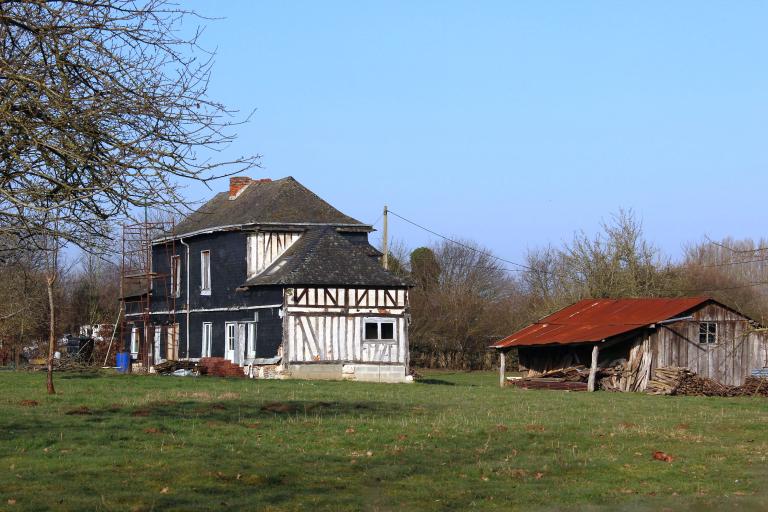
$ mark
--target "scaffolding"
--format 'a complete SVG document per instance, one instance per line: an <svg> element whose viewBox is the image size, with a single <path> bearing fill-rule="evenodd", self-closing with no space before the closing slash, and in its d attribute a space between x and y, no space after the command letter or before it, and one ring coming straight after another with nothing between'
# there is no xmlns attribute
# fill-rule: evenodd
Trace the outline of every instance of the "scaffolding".
<svg viewBox="0 0 768 512"><path fill-rule="evenodd" d="M171 258L176 255L175 223L171 221L167 222L147 222L123 224L122 232L120 276L120 287L122 310L120 326L120 343L124 344L133 334L133 329L138 329L136 362L147 368L160 362L155 360L155 355L160 353L159 348L161 340L155 335L155 327L163 325L175 325L176 300L177 296L175 288L179 276L175 276ZM153 300L159 308L167 311L163 318L153 318L152 312ZM153 262L153 252L155 257L162 260Z"/></svg>

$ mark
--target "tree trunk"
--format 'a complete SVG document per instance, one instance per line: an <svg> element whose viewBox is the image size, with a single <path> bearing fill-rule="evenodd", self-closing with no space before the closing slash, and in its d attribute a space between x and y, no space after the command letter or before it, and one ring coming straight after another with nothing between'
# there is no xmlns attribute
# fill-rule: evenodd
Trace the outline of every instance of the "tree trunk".
<svg viewBox="0 0 768 512"><path fill-rule="evenodd" d="M54 355L56 348L55 325L55 309L53 288L56 278L55 270L54 273L46 276L46 280L49 308L50 319L49 328L49 341L47 367L47 378L46 382L48 394L56 394L53 382L53 369Z"/></svg>

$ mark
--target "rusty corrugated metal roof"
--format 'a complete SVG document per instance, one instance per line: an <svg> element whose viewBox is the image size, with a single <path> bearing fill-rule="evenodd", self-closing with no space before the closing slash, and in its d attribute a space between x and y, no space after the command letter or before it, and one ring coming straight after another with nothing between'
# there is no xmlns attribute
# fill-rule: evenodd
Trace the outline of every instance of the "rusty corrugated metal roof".
<svg viewBox="0 0 768 512"><path fill-rule="evenodd" d="M620 299L585 299L554 313L495 343L491 348L506 348L520 346L528 346L583 343L593 343L649 325L676 317L711 300L709 297L687 297L683 298L642 298Z"/></svg>

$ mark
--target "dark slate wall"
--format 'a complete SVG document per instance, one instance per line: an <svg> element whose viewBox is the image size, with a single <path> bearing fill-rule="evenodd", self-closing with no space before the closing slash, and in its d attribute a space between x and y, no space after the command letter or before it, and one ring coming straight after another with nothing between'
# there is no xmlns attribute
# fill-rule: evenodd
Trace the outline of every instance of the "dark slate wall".
<svg viewBox="0 0 768 512"><path fill-rule="evenodd" d="M200 235L185 241L189 244L190 258L190 305L191 309L282 304L282 289L278 287L267 287L253 288L243 291L236 290L247 280L247 232L232 231ZM177 241L172 250L164 245L156 245L153 249L153 265L155 272L161 275L170 276L170 259L172 254L180 255L182 264L181 281L181 296L175 299L176 309L180 311L185 303L186 287L186 248ZM173 302L169 302L167 296L170 289L170 277L160 279L156 279L153 286L153 311L166 311ZM201 295L201 253L204 249L211 251L211 296Z"/></svg>
<svg viewBox="0 0 768 512"><path fill-rule="evenodd" d="M279 313L279 308L263 308L265 309L190 313L189 324L190 333L189 358L201 358L202 344L202 323L207 322L212 323L212 340L211 357L225 357L225 324L229 322L246 322L257 321L256 357L266 358L275 356L282 342L282 319ZM165 327L174 321L179 325L180 338L179 349L179 358L187 358L186 314L178 314L174 317L167 315L153 315L152 329L159 325ZM141 320L136 320L128 323L124 334L123 351L130 351L130 335L132 326L140 328L143 337L143 324ZM167 332L163 327L161 338L161 356L165 359L167 348Z"/></svg>

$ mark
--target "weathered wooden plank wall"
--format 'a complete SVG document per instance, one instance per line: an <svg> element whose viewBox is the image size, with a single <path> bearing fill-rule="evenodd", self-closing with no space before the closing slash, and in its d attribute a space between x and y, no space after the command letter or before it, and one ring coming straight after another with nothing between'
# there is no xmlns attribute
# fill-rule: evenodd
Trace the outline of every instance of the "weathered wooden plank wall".
<svg viewBox="0 0 768 512"><path fill-rule="evenodd" d="M692 319L663 325L652 335L653 347L653 368L672 366L686 367L705 377L711 378L728 385L741 385L753 369L762 367L768 364L768 340L764 334L756 332L751 328L749 320L735 312L715 304L710 304L692 313ZM699 343L699 322L717 322L717 342L713 344Z"/></svg>

